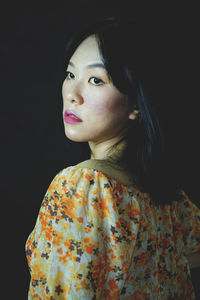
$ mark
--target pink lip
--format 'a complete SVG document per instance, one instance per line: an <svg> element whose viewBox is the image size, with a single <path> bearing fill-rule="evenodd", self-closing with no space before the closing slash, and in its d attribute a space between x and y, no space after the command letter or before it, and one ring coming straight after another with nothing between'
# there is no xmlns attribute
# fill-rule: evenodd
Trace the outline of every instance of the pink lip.
<svg viewBox="0 0 200 300"><path fill-rule="evenodd" d="M64 114L64 121L67 123L73 124L74 123L79 123L83 121L75 114L71 112L66 110Z"/></svg>

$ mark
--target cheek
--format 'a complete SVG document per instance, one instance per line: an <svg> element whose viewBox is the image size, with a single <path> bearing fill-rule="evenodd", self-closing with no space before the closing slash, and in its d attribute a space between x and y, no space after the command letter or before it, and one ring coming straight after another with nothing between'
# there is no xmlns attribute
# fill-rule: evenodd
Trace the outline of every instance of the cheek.
<svg viewBox="0 0 200 300"><path fill-rule="evenodd" d="M108 113L111 114L118 114L122 113L125 109L125 103L124 99L121 95L109 93L110 92L106 92L100 93L101 92L91 95L89 94L85 95L85 105L87 106L88 110L96 112L94 113L104 115Z"/></svg>

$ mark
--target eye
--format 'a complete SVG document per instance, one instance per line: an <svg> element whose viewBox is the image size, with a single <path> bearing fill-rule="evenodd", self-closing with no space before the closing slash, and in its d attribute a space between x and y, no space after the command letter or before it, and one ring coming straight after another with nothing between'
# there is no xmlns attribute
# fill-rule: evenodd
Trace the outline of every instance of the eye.
<svg viewBox="0 0 200 300"><path fill-rule="evenodd" d="M89 82L95 85L101 85L105 83L100 79L96 77L91 77L89 80Z"/></svg>
<svg viewBox="0 0 200 300"><path fill-rule="evenodd" d="M68 71L66 71L67 75L66 76L67 79L74 79L75 78L74 74Z"/></svg>

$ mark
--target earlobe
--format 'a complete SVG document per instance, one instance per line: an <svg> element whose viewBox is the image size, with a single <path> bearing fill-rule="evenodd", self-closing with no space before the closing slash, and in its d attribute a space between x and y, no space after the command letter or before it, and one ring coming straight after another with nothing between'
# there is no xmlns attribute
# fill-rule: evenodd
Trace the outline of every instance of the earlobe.
<svg viewBox="0 0 200 300"><path fill-rule="evenodd" d="M139 110L133 110L129 115L129 119L132 120L133 120L137 119L139 114Z"/></svg>

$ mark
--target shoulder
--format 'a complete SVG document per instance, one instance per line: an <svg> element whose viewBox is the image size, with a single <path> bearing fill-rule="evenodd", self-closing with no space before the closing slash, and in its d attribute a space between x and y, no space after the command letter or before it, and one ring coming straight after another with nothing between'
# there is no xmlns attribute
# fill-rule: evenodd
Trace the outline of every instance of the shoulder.
<svg viewBox="0 0 200 300"><path fill-rule="evenodd" d="M69 184L69 182L85 182L83 183L89 182L93 179L94 180L98 180L98 182L108 180L112 181L112 180L117 182L118 181L125 184L130 184L125 176L122 176L122 172L117 171L108 165L105 161L93 159L91 159L82 162L76 165L67 167L61 170L55 177L56 181L67 180ZM126 180L123 179L125 178Z"/></svg>
<svg viewBox="0 0 200 300"><path fill-rule="evenodd" d="M79 189L86 191L90 188L100 186L111 186L111 179L100 171L93 168L91 168L84 166L74 165L76 166L70 166L63 169L55 176L51 184L51 186L55 188L60 190Z"/></svg>
<svg viewBox="0 0 200 300"><path fill-rule="evenodd" d="M121 195L131 194L140 197L141 191L133 184L130 185L126 183L123 176L120 177L121 174L117 175L110 172L110 170L106 169L104 164L103 168L101 165L94 164L86 161L77 165L67 167L61 170L54 178L50 186L54 190L61 194L68 192L69 193L79 193L83 195L96 194L101 194L101 196L119 192L120 196Z"/></svg>
<svg viewBox="0 0 200 300"><path fill-rule="evenodd" d="M61 214L60 217L70 213L70 216L79 216L86 213L85 211L86 207L89 215L94 217L98 213L102 218L110 215L114 216L118 209L120 212L120 216L124 215L124 218L128 218L139 217L139 213L140 209L139 205L140 195L135 187L128 188L118 181L110 178L105 175L100 171L91 168L76 166L70 166L60 171L55 177L45 195L43 203L43 210L46 211L47 207L53 215L55 210L61 210Z"/></svg>
<svg viewBox="0 0 200 300"><path fill-rule="evenodd" d="M107 176L103 174L103 173L96 169L91 167L84 166L77 164L79 165L70 166L63 169L55 176L57 182L64 180L68 180L68 182L74 182L74 184L77 180L80 181L86 182L91 180L91 178L102 178L107 179Z"/></svg>

